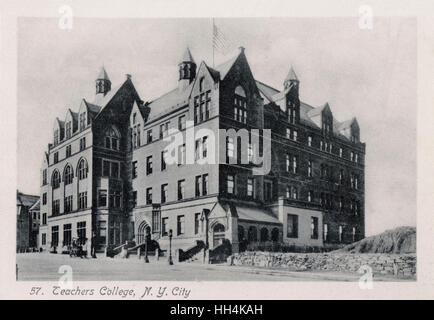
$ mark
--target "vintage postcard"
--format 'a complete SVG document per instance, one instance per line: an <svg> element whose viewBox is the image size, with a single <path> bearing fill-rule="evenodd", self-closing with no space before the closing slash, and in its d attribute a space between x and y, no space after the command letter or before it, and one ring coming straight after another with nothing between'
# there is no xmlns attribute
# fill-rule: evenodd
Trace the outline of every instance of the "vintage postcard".
<svg viewBox="0 0 434 320"><path fill-rule="evenodd" d="M387 7L386 1L375 5L352 0L342 9L337 1L330 1L330 7L322 11L297 3L259 2L254 9L251 2L213 4L206 2L130 2L109 6L96 3L68 2L18 8L7 2L2 7L2 84L7 89L3 109L11 147L2 154L12 153L13 165L1 164L4 169L2 201L11 205L2 210L5 218L1 263L3 282L1 298L48 299L166 299L423 298L433 297L432 284L432 218L425 209L432 187L432 137L420 142L421 134L432 136L432 100L424 104L424 90L432 89L432 63L424 62L433 45L432 5L425 1L426 10Z"/></svg>

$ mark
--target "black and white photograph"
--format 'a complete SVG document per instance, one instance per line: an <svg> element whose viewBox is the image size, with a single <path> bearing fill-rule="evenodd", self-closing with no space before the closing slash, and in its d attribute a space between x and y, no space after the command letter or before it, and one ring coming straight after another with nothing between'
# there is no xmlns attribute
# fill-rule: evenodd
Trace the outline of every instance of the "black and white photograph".
<svg viewBox="0 0 434 320"><path fill-rule="evenodd" d="M150 299L159 298L198 299L207 282L218 283L220 293L234 287L233 295L243 299L241 286L300 286L318 283L347 286L363 292L378 285L415 285L420 282L419 217L418 210L420 159L418 140L421 83L418 78L419 19L414 15L376 15L375 5L356 2L351 15L243 15L199 14L154 17L113 13L109 16L81 15L71 2L54 6L51 15L20 15L15 18L16 105L7 107L16 121L15 165L16 181L7 181L8 194L16 193L16 218L13 225L4 226L12 241L1 245L14 255L8 258L8 271L13 267L15 284L28 288L19 293L27 298L58 297ZM157 282L169 282L173 285L164 290ZM109 285L113 282L129 284L125 288ZM208 297L215 291L211 285Z"/></svg>

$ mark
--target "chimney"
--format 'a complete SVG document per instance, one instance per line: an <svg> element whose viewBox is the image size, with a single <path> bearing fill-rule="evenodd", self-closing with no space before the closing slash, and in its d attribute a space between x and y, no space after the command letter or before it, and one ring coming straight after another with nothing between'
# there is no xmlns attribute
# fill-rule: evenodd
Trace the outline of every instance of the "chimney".
<svg viewBox="0 0 434 320"><path fill-rule="evenodd" d="M239 49L240 53L244 53L245 49L243 46L241 46L237 49Z"/></svg>
<svg viewBox="0 0 434 320"><path fill-rule="evenodd" d="M131 79L131 74L127 74L125 75L127 80L130 79Z"/></svg>

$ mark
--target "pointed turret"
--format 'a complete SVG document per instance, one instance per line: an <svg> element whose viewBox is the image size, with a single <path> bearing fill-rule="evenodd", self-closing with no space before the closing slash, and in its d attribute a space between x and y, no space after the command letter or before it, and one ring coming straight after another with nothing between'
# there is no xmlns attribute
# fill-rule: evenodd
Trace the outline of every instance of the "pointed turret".
<svg viewBox="0 0 434 320"><path fill-rule="evenodd" d="M179 67L179 88L182 90L188 86L194 79L196 75L196 64L188 47L187 47L178 65Z"/></svg>
<svg viewBox="0 0 434 320"><path fill-rule="evenodd" d="M104 66L102 66L96 80L96 94L101 94L105 96L111 89L111 82L105 69Z"/></svg>
<svg viewBox="0 0 434 320"><path fill-rule="evenodd" d="M289 71L284 81L284 87L285 89L289 87L290 85L294 85L298 87L299 81L297 76L295 72L293 67L291 66Z"/></svg>

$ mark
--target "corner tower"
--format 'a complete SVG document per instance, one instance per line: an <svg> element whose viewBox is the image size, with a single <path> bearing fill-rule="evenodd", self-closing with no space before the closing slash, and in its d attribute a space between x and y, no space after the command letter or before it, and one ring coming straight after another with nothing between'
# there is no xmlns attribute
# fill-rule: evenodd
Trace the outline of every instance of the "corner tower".
<svg viewBox="0 0 434 320"><path fill-rule="evenodd" d="M178 65L179 67L179 88L183 90L184 89L193 81L196 75L196 63L195 63L190 51L188 47L187 47Z"/></svg>
<svg viewBox="0 0 434 320"><path fill-rule="evenodd" d="M111 90L111 82L106 71L104 67L101 67L100 71L96 80L96 93L97 95L100 94L104 96Z"/></svg>

